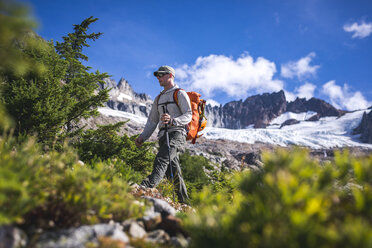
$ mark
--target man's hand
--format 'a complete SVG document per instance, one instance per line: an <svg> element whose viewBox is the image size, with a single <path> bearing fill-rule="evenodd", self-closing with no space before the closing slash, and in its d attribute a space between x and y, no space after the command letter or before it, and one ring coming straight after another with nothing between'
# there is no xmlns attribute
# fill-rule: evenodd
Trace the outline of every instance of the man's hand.
<svg viewBox="0 0 372 248"><path fill-rule="evenodd" d="M140 136L138 136L135 141L136 146L139 147L143 144L144 141L142 137Z"/></svg>
<svg viewBox="0 0 372 248"><path fill-rule="evenodd" d="M169 124L171 120L171 118L169 114L165 113L161 115L161 120L163 123L164 124Z"/></svg>

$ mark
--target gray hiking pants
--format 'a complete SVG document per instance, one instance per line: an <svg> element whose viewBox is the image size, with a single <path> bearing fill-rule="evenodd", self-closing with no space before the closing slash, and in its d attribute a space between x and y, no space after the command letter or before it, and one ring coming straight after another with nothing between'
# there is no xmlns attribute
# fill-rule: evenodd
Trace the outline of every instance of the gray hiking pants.
<svg viewBox="0 0 372 248"><path fill-rule="evenodd" d="M175 131L169 133L170 149L170 154L172 166L172 170L174 179L174 186L178 197L178 201L182 203L188 200L187 190L183 179L181 170L179 157L179 153L183 151L186 140L185 135L181 132ZM142 181L141 185L150 188L156 187L160 182L166 174L167 179L171 181L171 176L169 164L168 148L167 146L166 135L164 134L159 140L159 150L156 157L154 161L152 173L148 177Z"/></svg>

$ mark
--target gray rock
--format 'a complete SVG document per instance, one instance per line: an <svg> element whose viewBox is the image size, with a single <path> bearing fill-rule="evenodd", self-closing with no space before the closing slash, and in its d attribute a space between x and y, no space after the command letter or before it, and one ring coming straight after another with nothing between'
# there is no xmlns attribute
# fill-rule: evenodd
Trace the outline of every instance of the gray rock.
<svg viewBox="0 0 372 248"><path fill-rule="evenodd" d="M151 212L153 213L148 213L143 217L140 219L144 224L146 230L149 231L155 230L155 229L160 222L161 224L162 219L161 214L157 212Z"/></svg>
<svg viewBox="0 0 372 248"><path fill-rule="evenodd" d="M128 219L126 220L122 223L123 229L125 232L128 232L133 222L134 224L134 222L142 228L145 229L145 227L143 221L140 220Z"/></svg>
<svg viewBox="0 0 372 248"><path fill-rule="evenodd" d="M132 222L129 227L128 232L128 233L131 237L140 239L145 237L147 234L145 230L136 222Z"/></svg>
<svg viewBox="0 0 372 248"><path fill-rule="evenodd" d="M360 136L360 140L365 143L372 143L372 111L371 111L367 114L365 111L364 113L361 121L357 128L356 127L353 131L353 134L361 134Z"/></svg>
<svg viewBox="0 0 372 248"><path fill-rule="evenodd" d="M175 216L176 214L176 210L169 204L163 200L156 198L146 196L144 198L152 202L154 207L154 211L159 213L163 216L167 216L170 215Z"/></svg>
<svg viewBox="0 0 372 248"><path fill-rule="evenodd" d="M27 241L27 237L25 233L23 231L18 228L10 226L0 226L0 248L17 248L26 247Z"/></svg>
<svg viewBox="0 0 372 248"><path fill-rule="evenodd" d="M123 232L122 227L118 224L98 224L91 226L83 226L76 228L72 228L60 230L53 232L47 232L42 234L36 245L37 248L81 248L85 247L86 243L93 243L98 244L98 237L106 237L126 243L128 243L129 239L127 235Z"/></svg>
<svg viewBox="0 0 372 248"><path fill-rule="evenodd" d="M169 242L170 238L169 235L163 230L159 229L148 233L146 240L149 242L164 244L164 243Z"/></svg>
<svg viewBox="0 0 372 248"><path fill-rule="evenodd" d="M292 125L300 123L301 122L295 119L289 119L285 121L280 125L280 128L284 127L282 126Z"/></svg>
<svg viewBox="0 0 372 248"><path fill-rule="evenodd" d="M172 237L170 242L173 246L178 247L184 248L189 246L189 241L186 239L181 235L173 237Z"/></svg>

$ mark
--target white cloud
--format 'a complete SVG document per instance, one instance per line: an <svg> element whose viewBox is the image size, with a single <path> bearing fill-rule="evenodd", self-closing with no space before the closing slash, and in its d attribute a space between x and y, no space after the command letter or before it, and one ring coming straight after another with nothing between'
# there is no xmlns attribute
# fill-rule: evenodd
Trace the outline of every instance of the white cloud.
<svg viewBox="0 0 372 248"><path fill-rule="evenodd" d="M294 93L284 90L285 96L286 97L286 101L291 102L295 100L296 99L296 95Z"/></svg>
<svg viewBox="0 0 372 248"><path fill-rule="evenodd" d="M368 36L372 33L372 23L368 23L362 22L359 24L356 22L355 22L351 24L345 24L343 28L345 32L354 32L354 35L353 33L352 38L360 38L360 39L364 38Z"/></svg>
<svg viewBox="0 0 372 248"><path fill-rule="evenodd" d="M318 65L311 66L310 63L312 60L316 55L313 51L311 53L297 61L291 61L283 65L281 65L281 76L285 78L292 78L296 77L300 80L301 80L310 76L316 76L316 72L321 67Z"/></svg>
<svg viewBox="0 0 372 248"><path fill-rule="evenodd" d="M336 84L334 80L332 80L323 85L323 93L329 97L331 104L337 108L342 109L351 110L364 109L369 107L372 103L367 101L364 97L359 91L355 92L350 92L349 86L346 84L342 87Z"/></svg>
<svg viewBox="0 0 372 248"><path fill-rule="evenodd" d="M301 86L295 90L297 92L297 96L300 98L304 98L309 99L313 97L314 96L314 92L316 88L316 85L309 83L305 83L305 84Z"/></svg>
<svg viewBox="0 0 372 248"><path fill-rule="evenodd" d="M283 81L272 79L277 70L275 64L264 58L260 57L255 60L247 53L243 53L240 57L235 60L231 57L227 57L223 55L210 55L206 57L199 57L192 66L185 64L176 68L176 81L185 88L201 92L206 97L212 97L216 91L222 91L232 97L246 97L254 93L260 93L278 91L283 88Z"/></svg>

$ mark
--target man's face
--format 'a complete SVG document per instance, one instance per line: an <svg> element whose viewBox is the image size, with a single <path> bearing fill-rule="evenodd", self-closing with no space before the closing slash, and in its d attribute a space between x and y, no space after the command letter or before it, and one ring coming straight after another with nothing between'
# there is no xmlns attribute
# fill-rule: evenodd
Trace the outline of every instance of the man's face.
<svg viewBox="0 0 372 248"><path fill-rule="evenodd" d="M159 82L160 86L164 87L168 85L171 81L171 76L172 78L171 74L168 74L158 73L158 75L156 76Z"/></svg>

